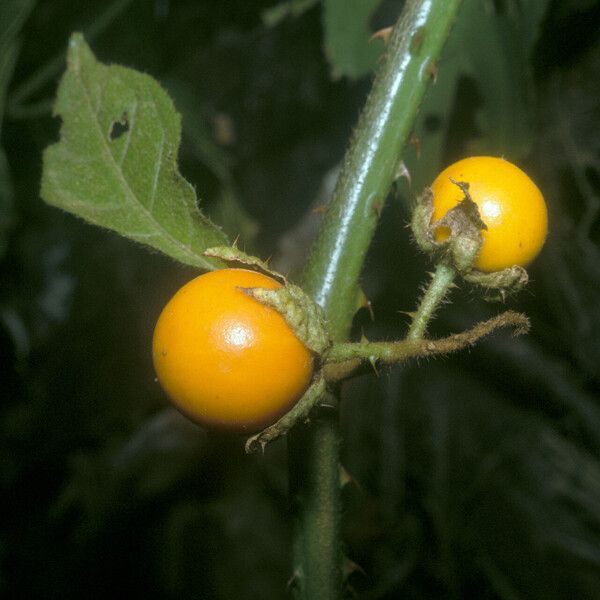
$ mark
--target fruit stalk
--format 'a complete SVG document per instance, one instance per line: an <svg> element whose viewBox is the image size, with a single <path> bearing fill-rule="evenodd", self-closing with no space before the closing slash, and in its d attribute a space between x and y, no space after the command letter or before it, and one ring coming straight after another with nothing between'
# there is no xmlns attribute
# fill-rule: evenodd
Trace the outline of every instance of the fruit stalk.
<svg viewBox="0 0 600 600"><path fill-rule="evenodd" d="M418 340L424 337L428 323L429 323L438 307L442 303L453 283L456 273L453 267L441 261L437 265L432 277L431 281L424 294L417 310L414 314L407 336L408 340Z"/></svg>
<svg viewBox="0 0 600 600"><path fill-rule="evenodd" d="M408 0L390 38L376 78L343 163L342 171L324 217L324 221L305 270L303 281L304 288L325 311L334 341L343 341L348 338L355 307L360 272L384 202L397 173L401 155L413 128L416 115L425 91L437 68L437 61L461 2L457 0ZM325 401L332 407L316 418L312 425L295 430L290 437L290 483L294 516L294 567L292 584L297 598L304 600L332 600L342 595L340 531L339 439L335 397L331 396Z"/></svg>
<svg viewBox="0 0 600 600"><path fill-rule="evenodd" d="M325 369L325 376L327 380L337 382L350 376L361 367L367 364L374 365L392 365L399 364L413 358L421 358L439 355L445 355L472 346L480 339L503 327L512 327L515 336L527 333L529 326L529 320L525 315L512 311L507 311L499 315L476 325L469 330L443 338L433 339L423 339L423 333L420 329L415 329L413 335L403 340L392 342L377 342L339 343L334 346L328 356L328 362Z"/></svg>

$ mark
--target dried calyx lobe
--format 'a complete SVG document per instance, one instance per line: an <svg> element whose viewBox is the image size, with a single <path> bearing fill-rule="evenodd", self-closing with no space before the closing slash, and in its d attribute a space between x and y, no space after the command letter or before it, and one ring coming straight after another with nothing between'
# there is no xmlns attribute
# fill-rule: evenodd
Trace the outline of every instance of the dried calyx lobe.
<svg viewBox="0 0 600 600"><path fill-rule="evenodd" d="M477 204L472 199L469 192L469 183L452 181L463 191L463 199L453 208L446 213L443 218L432 223L433 211L433 197L431 189L427 188L417 200L413 213L411 224L413 235L420 249L430 256L435 263L443 262L449 265L468 282L477 284L483 288L485 300L503 300L508 293L519 291L528 283L528 275L524 268L516 265L501 271L490 273L484 273L473 268L473 264L483 242L482 230L488 229L481 218ZM448 236L442 236L438 233L442 227L448 232Z"/></svg>

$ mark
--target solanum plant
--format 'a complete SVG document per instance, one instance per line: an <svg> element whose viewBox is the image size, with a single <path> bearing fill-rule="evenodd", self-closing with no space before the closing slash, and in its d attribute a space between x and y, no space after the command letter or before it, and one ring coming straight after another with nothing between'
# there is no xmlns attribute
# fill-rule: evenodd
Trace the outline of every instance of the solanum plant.
<svg viewBox="0 0 600 600"><path fill-rule="evenodd" d="M342 588L340 525L338 405L339 382L373 366L396 364L410 358L451 352L466 347L500 326L513 326L518 333L528 329L528 319L522 315L508 311L465 332L438 340L425 338L429 321L458 277L480 286L486 295L501 296L526 284L525 267L542 248L548 221L542 196L528 177L509 162L491 157L474 157L445 170L415 203L411 227L418 245L431 256L436 271L416 311L405 340L348 342L363 262L389 190L401 171L403 152L426 88L444 66L437 61L461 0L438 2L409 0L393 30L385 33L386 51L346 156L335 192L326 207L322 226L300 281L293 284L266 263L235 248L220 228L200 212L194 190L178 171L177 160L181 134L180 119L168 94L149 76L124 67L100 64L80 34L74 34L68 48L68 67L59 88L54 112L62 118L60 141L45 151L42 196L48 202L160 251L185 264L207 271L176 292L157 321L152 354L159 381L178 409L203 426L231 428L248 435L247 451L257 450L278 437L288 435L293 486L295 537L291 585L299 599L338 598Z"/></svg>

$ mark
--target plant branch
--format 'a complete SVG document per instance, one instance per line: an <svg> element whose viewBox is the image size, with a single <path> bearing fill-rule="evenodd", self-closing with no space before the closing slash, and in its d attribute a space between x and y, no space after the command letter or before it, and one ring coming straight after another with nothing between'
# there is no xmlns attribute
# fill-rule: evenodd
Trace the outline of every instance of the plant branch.
<svg viewBox="0 0 600 600"><path fill-rule="evenodd" d="M305 272L304 280L305 288L326 311L334 339L344 339L348 335L355 309L355 300L360 272L384 202L398 171L404 147L413 128L416 115L427 86L435 72L439 55L461 0L409 0L392 34L379 71L343 163L341 174L326 212L320 234L314 245Z"/></svg>
<svg viewBox="0 0 600 600"><path fill-rule="evenodd" d="M513 327L515 336L527 333L530 325L528 318L523 314L512 311L507 311L495 317L480 323L467 331L436 340L431 339L409 338L395 342L378 342L338 343L329 352L325 369L325 377L330 383L339 381L353 375L355 371L367 363L389 365L398 364L412 358L417 358L448 354L472 346L479 340L500 328Z"/></svg>
<svg viewBox="0 0 600 600"><path fill-rule="evenodd" d="M384 202L398 171L403 149L413 128L416 115L427 86L435 73L438 58L460 4L460 0L408 0L391 36L377 76L344 161L341 174L304 273L303 287L325 311L334 341L344 341L348 337L354 313L360 272ZM318 416L312 426L297 428L291 432L289 443L292 501L295 519L294 562L294 588L297 597L306 600L332 600L341 596L341 577L339 466L339 439L337 414L332 410ZM326 402L336 405L336 399L332 396Z"/></svg>
<svg viewBox="0 0 600 600"><path fill-rule="evenodd" d="M456 274L455 270L450 266L444 263L439 263L436 267L436 269L414 316L407 337L408 340L417 340L423 338L428 324L452 285Z"/></svg>

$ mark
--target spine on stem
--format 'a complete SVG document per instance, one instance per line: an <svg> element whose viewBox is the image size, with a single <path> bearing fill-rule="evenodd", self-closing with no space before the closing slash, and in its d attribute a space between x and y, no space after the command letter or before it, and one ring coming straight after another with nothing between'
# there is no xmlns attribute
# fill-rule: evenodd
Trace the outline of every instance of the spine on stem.
<svg viewBox="0 0 600 600"><path fill-rule="evenodd" d="M418 109L460 4L460 0L408 0L390 38L385 55L350 146L344 158L342 171L306 268L303 280L304 288L325 311L333 341L344 341L348 337L354 312L360 272L377 223L379 211L395 178L403 149L411 132ZM294 512L294 588L296 597L305 600L332 600L340 597L342 588L340 534L339 448L338 419L333 408L311 425L291 432L289 444L292 504ZM335 406L336 400L332 395L326 403Z"/></svg>

